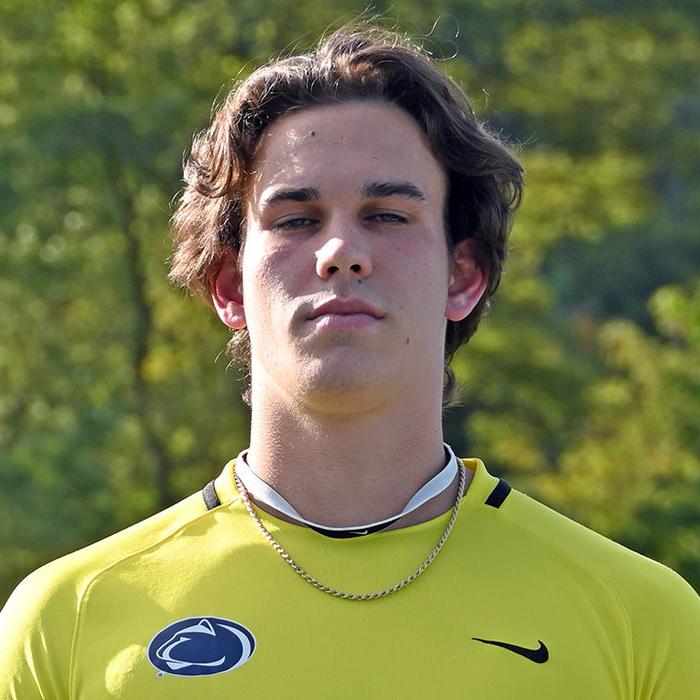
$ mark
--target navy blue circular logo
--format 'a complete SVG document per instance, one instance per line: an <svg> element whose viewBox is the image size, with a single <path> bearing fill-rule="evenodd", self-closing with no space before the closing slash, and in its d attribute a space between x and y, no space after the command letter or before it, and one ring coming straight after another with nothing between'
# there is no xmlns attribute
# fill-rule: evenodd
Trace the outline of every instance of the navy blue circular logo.
<svg viewBox="0 0 700 700"><path fill-rule="evenodd" d="M244 626L231 620L213 617L193 617L174 622L157 633L150 642L148 649L148 659L155 668L164 673L181 676L197 676L212 675L235 669L250 659L254 652L256 643L253 634Z"/></svg>

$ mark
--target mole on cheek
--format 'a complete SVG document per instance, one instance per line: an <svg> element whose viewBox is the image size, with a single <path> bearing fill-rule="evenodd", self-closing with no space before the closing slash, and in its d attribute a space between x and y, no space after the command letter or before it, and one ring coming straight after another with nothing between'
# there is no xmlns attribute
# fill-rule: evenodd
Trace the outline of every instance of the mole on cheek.
<svg viewBox="0 0 700 700"><path fill-rule="evenodd" d="M315 136L315 131L312 130L310 133L310 136L313 136L311 137Z"/></svg>
<svg viewBox="0 0 700 700"><path fill-rule="evenodd" d="M406 345L410 344L410 339L411 338L407 337L405 343L406 341Z"/></svg>

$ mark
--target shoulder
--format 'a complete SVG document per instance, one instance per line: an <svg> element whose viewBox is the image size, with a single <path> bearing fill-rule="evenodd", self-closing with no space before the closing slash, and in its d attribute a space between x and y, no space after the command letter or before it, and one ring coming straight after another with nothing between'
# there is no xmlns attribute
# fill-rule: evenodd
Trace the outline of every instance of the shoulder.
<svg viewBox="0 0 700 700"><path fill-rule="evenodd" d="M516 528L537 541L539 547L547 550L554 556L568 559L572 564L604 582L626 600L633 602L640 595L665 595L674 592L694 601L699 600L692 588L683 578L670 568L622 545L558 512L514 488L508 500L508 507L503 509L503 514L511 527Z"/></svg>
<svg viewBox="0 0 700 700"><path fill-rule="evenodd" d="M68 676L76 626L82 603L93 581L116 565L150 548L155 549L202 518L215 517L213 513L207 511L200 493L196 493L171 507L114 535L51 562L34 571L17 586L0 613L0 624L4 630L3 655L6 661L0 670L0 691L10 687L23 697L64 697L68 692Z"/></svg>
<svg viewBox="0 0 700 700"><path fill-rule="evenodd" d="M534 555L539 562L547 562L552 573L552 591L558 584L557 575L577 580L591 607L599 612L617 610L622 624L620 630L624 639L635 678L634 683L640 698L690 697L700 682L700 667L696 662L697 649L700 644L700 597L686 580L670 568L622 545L582 525L514 489L500 510L504 528L510 532L509 536ZM602 617L605 624L611 624L618 614Z"/></svg>
<svg viewBox="0 0 700 700"><path fill-rule="evenodd" d="M200 493L199 491L172 506L117 533L46 564L32 573L21 583L16 592L22 592L24 596L30 592L42 599L58 595L80 596L83 589L96 576L118 563L147 549L156 547L200 519L209 516Z"/></svg>
<svg viewBox="0 0 700 700"><path fill-rule="evenodd" d="M688 583L670 568L624 546L555 510L490 474L481 460L472 457L464 462L474 470L474 477L467 493L468 502L481 516L472 526L479 524L483 541L509 561L528 562L530 567L555 577L559 575L584 579L588 590L605 588L616 598L633 603L642 595L665 595L670 590L680 590L686 598L690 594L692 599L699 599Z"/></svg>

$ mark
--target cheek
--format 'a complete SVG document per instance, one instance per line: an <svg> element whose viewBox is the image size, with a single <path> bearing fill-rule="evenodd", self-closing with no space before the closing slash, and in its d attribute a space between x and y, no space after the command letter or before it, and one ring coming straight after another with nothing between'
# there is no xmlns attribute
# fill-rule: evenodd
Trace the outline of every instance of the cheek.
<svg viewBox="0 0 700 700"><path fill-rule="evenodd" d="M244 298L246 307L250 315L249 325L267 325L279 323L282 312L287 310L293 298L292 288L293 282L289 274L290 268L288 259L279 251L275 251L261 256L252 256L244 261Z"/></svg>
<svg viewBox="0 0 700 700"><path fill-rule="evenodd" d="M431 249L427 248L424 240L411 241L396 247L393 253L393 261L399 261L399 267L395 269L400 273L403 280L403 285L407 287L407 297L419 308L423 309L425 313L429 307L433 306L443 312L447 299L447 292L449 281L448 262L446 249L436 248Z"/></svg>

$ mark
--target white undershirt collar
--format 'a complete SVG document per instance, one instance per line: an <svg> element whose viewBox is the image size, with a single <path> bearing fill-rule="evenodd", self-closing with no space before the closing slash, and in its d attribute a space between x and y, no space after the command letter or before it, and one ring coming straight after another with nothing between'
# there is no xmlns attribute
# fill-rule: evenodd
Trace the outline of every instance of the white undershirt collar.
<svg viewBox="0 0 700 700"><path fill-rule="evenodd" d="M258 501L323 534L333 537L354 537L373 533L388 527L400 518L414 511L431 499L442 493L453 481L458 472L458 459L448 444L443 443L447 458L447 462L443 469L417 490L399 514L372 523L340 527L332 527L309 521L299 514L294 507L271 486L255 473L246 461L248 449L243 450L236 459L235 464L236 474L248 493Z"/></svg>

